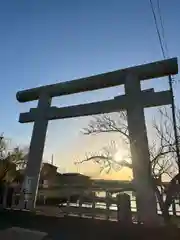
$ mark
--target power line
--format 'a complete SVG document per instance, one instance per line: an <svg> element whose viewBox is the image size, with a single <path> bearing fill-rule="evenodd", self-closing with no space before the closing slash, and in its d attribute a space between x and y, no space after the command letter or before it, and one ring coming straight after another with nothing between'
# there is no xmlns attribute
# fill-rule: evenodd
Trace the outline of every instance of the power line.
<svg viewBox="0 0 180 240"><path fill-rule="evenodd" d="M179 141L177 127L176 118L176 114L174 98L172 80L172 76L170 75L169 74L168 79L170 89L172 105L172 113L173 123L173 127L175 139L176 152L178 161L178 166L180 172L180 156L179 145ZM165 37L165 32L164 28L162 15L161 13L160 0L157 0L158 12L161 26L162 32L162 36L164 41L164 45L166 49L167 54L168 56L168 50L167 43Z"/></svg>
<svg viewBox="0 0 180 240"><path fill-rule="evenodd" d="M166 58L166 56L165 52L164 47L165 46L167 54L168 56L168 50L167 43L165 37L165 32L163 22L160 5L160 1L158 0L157 0L158 12L161 26L163 41L164 39L164 46L163 46L163 42L161 36L158 26L158 24L157 20L156 15L152 1L153 0L150 0L151 9L153 14L155 25L159 40L160 45L162 52L164 58ZM168 79L170 89L171 99L172 113L173 123L173 127L175 139L176 152L177 156L179 172L180 172L180 153L179 144L177 127L176 118L176 114L174 98L172 80L172 76L170 75L169 74Z"/></svg>
<svg viewBox="0 0 180 240"><path fill-rule="evenodd" d="M165 36L165 31L163 22L163 18L161 12L160 2L161 1L157 0L157 6L159 18L162 32L162 36L164 43L165 50L168 58L169 54L167 43Z"/></svg>
<svg viewBox="0 0 180 240"><path fill-rule="evenodd" d="M156 15L152 1L153 0L150 0L150 3L153 16L154 20L157 33L161 49L163 56L164 60L166 58L166 54L165 53L163 44L160 32L158 27L158 23L157 20Z"/></svg>

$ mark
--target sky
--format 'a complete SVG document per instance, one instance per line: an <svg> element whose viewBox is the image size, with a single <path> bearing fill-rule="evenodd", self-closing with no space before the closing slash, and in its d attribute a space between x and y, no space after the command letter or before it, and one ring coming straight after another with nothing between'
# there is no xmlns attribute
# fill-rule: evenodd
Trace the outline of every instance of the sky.
<svg viewBox="0 0 180 240"><path fill-rule="evenodd" d="M27 103L18 103L16 99L16 92L20 90L58 82L70 80L145 63L163 59L156 32L149 0L113 0L109 1L105 0L50 0L8 0L4 1L0 0L0 80L1 84L0 105L1 112L0 123L0 130L13 144L24 145L29 145L33 124L18 124L19 113L29 111L29 107L36 106L37 102ZM111 140L109 136L98 137L94 138L81 136L80 130L87 125L91 117L54 121L49 123L44 155L44 159L49 160L54 153L54 163L63 171L74 171L74 158L82 158L87 151L93 151L101 148ZM180 57L180 34L178 30L180 2L179 0L160 0L162 13L164 21L165 34L170 57ZM53 105L61 106L108 99L123 92L122 86L109 89L53 99ZM153 87L157 90L168 89L167 79L147 81L143 88ZM93 175L98 175L98 169L85 166L84 171ZM176 83L175 88L176 105L179 101L178 94L179 87ZM156 7L156 1L152 1Z"/></svg>

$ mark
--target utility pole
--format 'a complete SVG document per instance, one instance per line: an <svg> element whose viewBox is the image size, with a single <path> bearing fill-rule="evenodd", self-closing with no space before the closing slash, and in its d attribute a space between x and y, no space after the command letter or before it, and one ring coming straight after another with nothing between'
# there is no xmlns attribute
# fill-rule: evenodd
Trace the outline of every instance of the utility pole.
<svg viewBox="0 0 180 240"><path fill-rule="evenodd" d="M172 110L173 126L175 139L175 143L177 158L178 163L177 163L178 165L178 169L180 174L180 153L179 146L178 133L177 129L176 114L175 105L174 98L173 89L172 82L172 78L170 74L168 77L170 90L171 98L171 103L172 101L171 107L172 105Z"/></svg>

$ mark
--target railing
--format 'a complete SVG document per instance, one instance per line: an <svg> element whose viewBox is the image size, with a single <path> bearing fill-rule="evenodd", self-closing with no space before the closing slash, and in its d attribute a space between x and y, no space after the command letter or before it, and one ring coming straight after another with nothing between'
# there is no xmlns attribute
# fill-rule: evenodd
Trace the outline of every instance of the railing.
<svg viewBox="0 0 180 240"><path fill-rule="evenodd" d="M54 204L48 205L45 198L43 200L40 205L46 212L46 208L51 209L55 212L61 213L66 216L71 215L90 218L96 218L112 220L116 221L121 219L125 219L128 221L133 219L133 221L137 221L136 200L134 196L133 198L131 193L130 195L124 194L119 194L117 193L117 197L112 197L113 194L103 189L88 189L88 192L91 193L90 196L85 194L85 190L80 189L79 193L81 194L77 201L71 201L70 197L72 192L73 191L69 190L69 197L65 196L64 203L60 204L60 200ZM180 216L180 209L179 200L175 199L169 209L169 214L173 216ZM103 192L107 195L103 197L98 197L96 194L99 192ZM162 215L160 208L157 202L157 211L159 215ZM56 199L63 199L61 190L59 190L59 198ZM121 196L120 199L118 196Z"/></svg>
<svg viewBox="0 0 180 240"><path fill-rule="evenodd" d="M89 202L83 201L83 197L79 199L77 203L72 203L69 201L60 205L60 210L64 215L71 216L75 216L95 218L106 219L114 221L119 221L125 218L131 219L136 222L138 221L137 217L136 204L136 199L130 199L130 196L129 199L129 204L128 202L128 198L125 199L121 201L118 200L118 198L112 198L96 197L96 196L90 200L92 201L87 201ZM180 211L179 200L173 200L173 202L170 208L169 209L169 214L172 216L180 216ZM157 213L158 213L160 217L162 214L158 202L157 205ZM122 196L127 196L126 194L122 194Z"/></svg>

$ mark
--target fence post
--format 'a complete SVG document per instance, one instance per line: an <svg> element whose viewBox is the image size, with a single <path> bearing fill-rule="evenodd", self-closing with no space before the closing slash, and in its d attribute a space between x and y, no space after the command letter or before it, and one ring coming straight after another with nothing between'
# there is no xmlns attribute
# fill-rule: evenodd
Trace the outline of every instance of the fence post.
<svg viewBox="0 0 180 240"><path fill-rule="evenodd" d="M70 195L68 194L66 208L67 210L65 215L68 216L70 213Z"/></svg>
<svg viewBox="0 0 180 240"><path fill-rule="evenodd" d="M107 190L106 192L106 220L109 220L110 216L110 210L111 200L110 196L111 196L109 192Z"/></svg>
<svg viewBox="0 0 180 240"><path fill-rule="evenodd" d="M79 217L82 217L82 209L83 199L83 195L80 195L79 198L79 207L78 205L79 211Z"/></svg>
<svg viewBox="0 0 180 240"><path fill-rule="evenodd" d="M121 194L117 195L117 217L118 221L119 221L123 224L131 224L132 222L132 217L131 206L130 197L129 195L124 193L125 194Z"/></svg>
<svg viewBox="0 0 180 240"><path fill-rule="evenodd" d="M173 197L172 204L172 211L174 216L176 216L176 203L174 198Z"/></svg>
<svg viewBox="0 0 180 240"><path fill-rule="evenodd" d="M96 218L95 217L95 213L96 201L96 196L95 192L92 192L92 219Z"/></svg>
<svg viewBox="0 0 180 240"><path fill-rule="evenodd" d="M12 209L16 208L16 193L14 191L12 198Z"/></svg>
<svg viewBox="0 0 180 240"><path fill-rule="evenodd" d="M6 184L4 184L3 198L3 204L2 204L4 209L5 208L7 207L7 203L8 189L8 185Z"/></svg>
<svg viewBox="0 0 180 240"><path fill-rule="evenodd" d="M142 223L139 211L139 201L137 197L137 195L135 199L136 205L136 214L135 218L138 224L141 224Z"/></svg>

